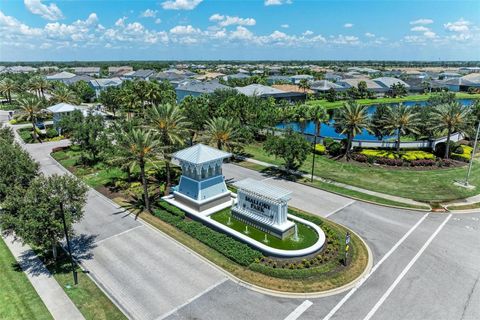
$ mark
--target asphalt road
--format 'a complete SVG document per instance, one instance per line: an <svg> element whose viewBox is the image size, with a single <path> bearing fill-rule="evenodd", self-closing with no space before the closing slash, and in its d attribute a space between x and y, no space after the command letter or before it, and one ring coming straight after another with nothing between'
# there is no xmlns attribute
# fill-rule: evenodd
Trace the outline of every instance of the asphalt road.
<svg viewBox="0 0 480 320"><path fill-rule="evenodd" d="M421 320L480 319L480 213L454 215L417 212L382 207L358 202L305 186L264 176L251 170L228 164L223 168L226 178L238 180L248 176L293 190L291 205L331 219L352 229L365 239L372 251L374 262L373 271L352 290L324 298L310 299L294 299L274 297L253 291L227 279L223 273L160 233L132 219L103 197L90 191L84 220L75 226L78 236L77 253L92 275L133 319L290 319L366 319ZM64 172L48 157L49 149L59 143L25 146L47 174Z"/></svg>

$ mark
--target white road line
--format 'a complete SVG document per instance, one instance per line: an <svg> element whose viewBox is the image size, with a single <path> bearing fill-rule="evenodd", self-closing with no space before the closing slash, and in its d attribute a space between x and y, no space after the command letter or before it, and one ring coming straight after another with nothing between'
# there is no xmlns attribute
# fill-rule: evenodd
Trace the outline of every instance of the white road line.
<svg viewBox="0 0 480 320"><path fill-rule="evenodd" d="M427 248L440 231L442 230L445 225L452 216L450 213L447 217L431 236L429 238L418 252L405 268L404 268L400 274L391 285L384 294L366 316L363 320L369 320L375 314L378 309L385 301L402 279L407 273L413 265Z"/></svg>
<svg viewBox="0 0 480 320"><path fill-rule="evenodd" d="M354 200L352 200L352 201L341 207L326 215L325 218L327 218L332 215L342 210L351 205L356 201Z"/></svg>
<svg viewBox="0 0 480 320"><path fill-rule="evenodd" d="M265 178L261 180L262 182L275 178L274 176L272 177Z"/></svg>
<svg viewBox="0 0 480 320"><path fill-rule="evenodd" d="M205 294L220 285L229 280L229 278L225 278L223 279L217 283L209 287L195 296L189 299L184 303L178 306L172 310L156 318L158 320L162 320L175 313L182 308Z"/></svg>
<svg viewBox="0 0 480 320"><path fill-rule="evenodd" d="M429 215L429 211L400 239L382 258L372 269L369 274L368 274L358 282L356 286L349 291L338 303L322 320L329 320L343 305L369 278L383 263L408 237Z"/></svg>
<svg viewBox="0 0 480 320"><path fill-rule="evenodd" d="M108 240L112 238L120 236L133 230L138 228L143 227L143 225L139 225L134 227L119 233L106 238L102 239L93 243L98 244L99 244Z"/></svg>
<svg viewBox="0 0 480 320"><path fill-rule="evenodd" d="M299 318L313 303L311 301L307 300L306 300L301 304L291 313L283 320L295 320Z"/></svg>

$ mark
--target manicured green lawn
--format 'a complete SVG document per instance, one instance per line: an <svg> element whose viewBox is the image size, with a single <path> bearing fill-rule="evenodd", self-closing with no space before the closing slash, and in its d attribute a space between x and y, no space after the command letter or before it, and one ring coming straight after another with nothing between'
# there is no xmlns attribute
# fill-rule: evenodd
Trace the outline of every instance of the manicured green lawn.
<svg viewBox="0 0 480 320"><path fill-rule="evenodd" d="M470 190L453 185L454 181L464 179L466 174L466 167L461 167L449 169L439 169L419 171L420 170L398 169L390 169L373 166L364 166L354 162L349 163L341 162L331 159L326 156L316 156L315 175L321 177L343 183L379 192L412 199L419 201L445 201L468 197L477 194L478 190ZM283 160L267 155L260 144L253 144L245 147L245 152L251 155L254 159L279 165L283 165ZM474 185L480 186L480 163L476 159L469 182ZM300 169L305 172L310 173L311 169L312 157L310 154L307 159Z"/></svg>
<svg viewBox="0 0 480 320"><path fill-rule="evenodd" d="M297 223L298 229L299 241L293 240L293 235L283 240L266 233L232 217L230 208L228 208L210 216L212 219L225 225L239 232L243 233L249 237L267 245L273 248L288 250L297 250L306 248L312 246L318 239L317 233L311 228L301 223ZM248 234L245 233L246 227L248 227ZM266 236L267 242L265 242L265 234ZM230 217L230 224L228 223Z"/></svg>
<svg viewBox="0 0 480 320"><path fill-rule="evenodd" d="M17 264L16 261L6 245L3 239L0 239L0 319L7 320L14 320L23 319L28 320L39 319L53 319L46 307L31 284L26 276Z"/></svg>
<svg viewBox="0 0 480 320"><path fill-rule="evenodd" d="M52 263L48 264L47 267L72 301L87 320L102 320L127 319L124 315L84 272L77 268L78 274L78 286L73 286L73 278L70 267L70 264L65 253L59 248L59 260L56 264Z"/></svg>
<svg viewBox="0 0 480 320"><path fill-rule="evenodd" d="M367 99L359 99L355 101L362 105L382 104L391 103L396 103L408 101L424 101L428 100L431 95L429 94L419 94L415 95L411 95L399 98L387 98ZM331 102L324 100L312 100L307 102L307 104L315 105L316 104L320 104L328 109L332 109L340 107L346 102L344 101L337 101ZM457 99L480 99L480 94L456 93Z"/></svg>

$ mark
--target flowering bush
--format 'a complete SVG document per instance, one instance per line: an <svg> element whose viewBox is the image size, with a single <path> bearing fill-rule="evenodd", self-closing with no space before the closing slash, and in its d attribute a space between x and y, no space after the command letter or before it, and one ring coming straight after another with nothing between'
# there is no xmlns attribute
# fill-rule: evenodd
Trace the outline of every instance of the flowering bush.
<svg viewBox="0 0 480 320"><path fill-rule="evenodd" d="M399 159L391 158L377 158L376 161L376 163L383 165L394 166L402 166L403 164L403 160Z"/></svg>
<svg viewBox="0 0 480 320"><path fill-rule="evenodd" d="M430 159L424 159L420 160L417 160L411 161L411 166L424 166L424 167L428 166L432 166L436 165L436 162L434 160Z"/></svg>
<svg viewBox="0 0 480 320"><path fill-rule="evenodd" d="M326 147L322 144L316 144L315 147L315 153L317 154L324 155L326 152Z"/></svg>

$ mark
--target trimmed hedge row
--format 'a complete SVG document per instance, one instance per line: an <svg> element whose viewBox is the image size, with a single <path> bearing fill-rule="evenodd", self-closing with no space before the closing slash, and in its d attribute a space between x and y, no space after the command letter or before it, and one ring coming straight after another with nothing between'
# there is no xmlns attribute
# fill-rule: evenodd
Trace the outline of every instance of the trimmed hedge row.
<svg viewBox="0 0 480 320"><path fill-rule="evenodd" d="M161 208L176 216L183 218L185 217L185 212L182 210L176 207L165 201L159 201L158 204Z"/></svg>
<svg viewBox="0 0 480 320"><path fill-rule="evenodd" d="M163 209L156 209L153 213L155 216L172 225L203 243L216 250L228 258L237 263L244 266L248 266L263 256L261 252L254 249L245 244L238 241L222 233L216 231L206 226L199 222L191 220L186 220L182 217L173 214Z"/></svg>

